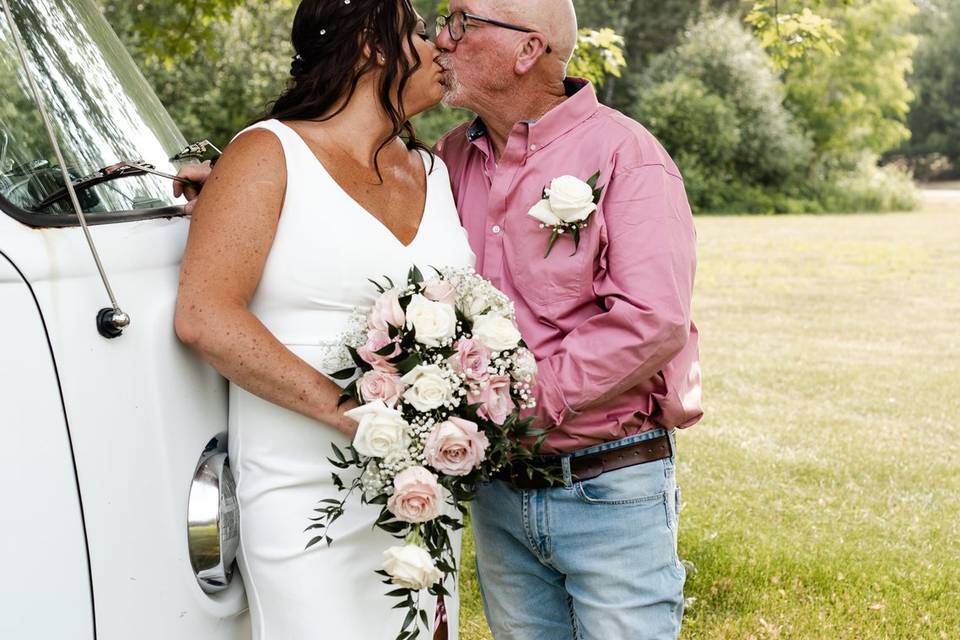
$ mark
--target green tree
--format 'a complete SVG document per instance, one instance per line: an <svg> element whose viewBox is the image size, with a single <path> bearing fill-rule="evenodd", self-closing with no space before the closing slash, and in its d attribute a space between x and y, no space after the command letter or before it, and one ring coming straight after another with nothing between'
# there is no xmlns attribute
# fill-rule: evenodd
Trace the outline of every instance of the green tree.
<svg viewBox="0 0 960 640"><path fill-rule="evenodd" d="M926 177L934 177L940 172L950 175L951 165L955 176L960 168L960 55L957 50L960 39L960 0L941 0L922 6L922 12L918 17L918 29L921 34L921 41L915 57L914 70L910 83L917 97L907 121L913 137L900 151L913 159L913 166ZM945 158L950 164L940 162L941 168L936 166L938 158Z"/></svg>
<svg viewBox="0 0 960 640"><path fill-rule="evenodd" d="M695 163L717 179L732 185L754 184L764 188L783 190L806 171L810 158L810 146L784 105L783 88L770 59L737 17L721 14L707 14L687 29L676 48L654 59L644 73L643 82L637 87L633 112L639 121L649 126L672 154L685 156L688 167Z"/></svg>
<svg viewBox="0 0 960 640"><path fill-rule="evenodd" d="M626 70L622 77L611 78L605 85L600 95L605 103L620 109L628 109L632 104L633 89L636 84L638 74L642 73L652 57L675 46L685 26L696 19L703 11L736 7L742 0L574 0L580 26L584 28L597 29L608 27L624 37Z"/></svg>
<svg viewBox="0 0 960 640"><path fill-rule="evenodd" d="M806 50L803 55L790 58L784 72L788 106L812 138L818 157L828 162L855 165L864 151L879 154L896 147L909 136L905 121L913 95L906 83L917 39L909 31L910 21L916 10L911 0L850 0L823 3L819 10L836 32L829 48L817 47ZM784 12L802 11L802 1L782 0L779 5ZM775 42L767 46L779 47Z"/></svg>

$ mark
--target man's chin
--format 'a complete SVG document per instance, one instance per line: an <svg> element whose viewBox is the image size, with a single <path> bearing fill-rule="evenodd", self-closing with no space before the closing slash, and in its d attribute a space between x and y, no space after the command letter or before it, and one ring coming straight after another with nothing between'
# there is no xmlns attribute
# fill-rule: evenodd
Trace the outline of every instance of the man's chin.
<svg viewBox="0 0 960 640"><path fill-rule="evenodd" d="M441 103L445 106L451 108L462 108L463 106L460 100L460 91L445 86Z"/></svg>

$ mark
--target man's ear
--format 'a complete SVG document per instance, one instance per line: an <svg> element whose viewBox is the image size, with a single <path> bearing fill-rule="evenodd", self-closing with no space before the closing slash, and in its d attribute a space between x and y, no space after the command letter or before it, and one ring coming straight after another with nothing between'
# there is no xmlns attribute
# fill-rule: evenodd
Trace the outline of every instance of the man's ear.
<svg viewBox="0 0 960 640"><path fill-rule="evenodd" d="M520 75L525 75L533 68L543 55L545 55L549 47L545 37L541 34L537 33L530 33L522 44L515 65L515 72Z"/></svg>

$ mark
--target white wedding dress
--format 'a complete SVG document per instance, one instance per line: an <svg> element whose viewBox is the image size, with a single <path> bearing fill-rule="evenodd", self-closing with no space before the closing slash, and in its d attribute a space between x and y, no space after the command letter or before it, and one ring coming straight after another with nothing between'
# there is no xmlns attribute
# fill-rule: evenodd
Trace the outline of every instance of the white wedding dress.
<svg viewBox="0 0 960 640"><path fill-rule="evenodd" d="M334 541L304 549L315 531L305 533L320 499L340 497L330 475L337 470L328 461L332 443L345 448L347 439L330 427L287 410L230 385L229 459L237 481L241 535L239 562L250 606L254 640L394 640L407 611L390 608L399 601L384 595L390 589L374 571L381 567L383 550L400 542L372 527L380 507L361 505L358 498L348 503L346 511L329 532ZM390 230L357 203L333 179L299 135L284 124L272 119L252 126L272 131L282 143L287 165L286 194L274 242L250 309L283 344L312 366L328 374L346 365L338 341L354 308L369 309L377 292L368 279L388 277L401 284L414 263L426 274L431 266L473 266L474 258L456 212L446 168L438 157L427 179L428 193L419 233L409 246L403 245ZM456 585L447 585L454 597L446 601L451 639L456 637L458 607ZM423 592L420 603L434 621L435 599ZM429 172L430 157L423 154Z"/></svg>

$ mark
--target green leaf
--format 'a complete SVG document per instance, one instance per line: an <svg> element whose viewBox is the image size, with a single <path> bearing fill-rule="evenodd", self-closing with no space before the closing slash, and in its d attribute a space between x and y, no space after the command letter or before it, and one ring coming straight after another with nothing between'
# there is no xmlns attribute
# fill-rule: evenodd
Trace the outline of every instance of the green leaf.
<svg viewBox="0 0 960 640"><path fill-rule="evenodd" d="M417 266L413 266L410 271L408 277L408 281L414 284L418 285L423 283L424 279L423 275Z"/></svg>
<svg viewBox="0 0 960 640"><path fill-rule="evenodd" d="M590 186L592 190L596 191L596 184L602 172L598 171L585 182Z"/></svg>
<svg viewBox="0 0 960 640"><path fill-rule="evenodd" d="M574 249L572 253L571 252L571 257L575 255L579 247L581 237L580 232L580 228L576 226L573 230Z"/></svg>
<svg viewBox="0 0 960 640"><path fill-rule="evenodd" d="M380 349L375 351L375 354L379 356L387 356L391 354L396 348L396 343L390 343Z"/></svg>
<svg viewBox="0 0 960 640"><path fill-rule="evenodd" d="M416 354L412 354L398 362L390 361L397 370L402 374L408 373L421 364L421 358Z"/></svg>
<svg viewBox="0 0 960 640"><path fill-rule="evenodd" d="M417 613L417 608L411 608L404 620L402 627L403 630L405 630L415 621Z"/></svg>
<svg viewBox="0 0 960 640"><path fill-rule="evenodd" d="M371 370L372 366L364 361L359 355L357 349L347 344L346 348L352 359L359 369L365 372Z"/></svg>
<svg viewBox="0 0 960 640"><path fill-rule="evenodd" d="M554 229L549 240L544 258L545 259L549 256L554 246L561 235L558 230Z"/></svg>
<svg viewBox="0 0 960 640"><path fill-rule="evenodd" d="M356 367L349 367L351 368L344 369L331 374L331 377L337 380L346 380L351 378L355 375L356 371Z"/></svg>

